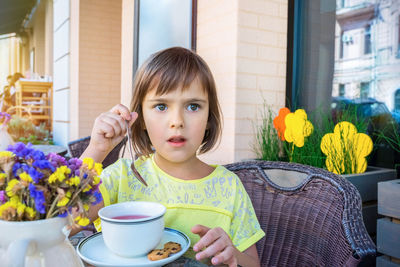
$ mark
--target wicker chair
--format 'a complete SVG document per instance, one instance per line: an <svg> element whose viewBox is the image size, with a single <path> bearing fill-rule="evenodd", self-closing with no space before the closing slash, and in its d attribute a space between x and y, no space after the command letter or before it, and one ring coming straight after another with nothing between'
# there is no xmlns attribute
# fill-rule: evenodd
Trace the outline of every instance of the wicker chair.
<svg viewBox="0 0 400 267"><path fill-rule="evenodd" d="M293 163L260 161L237 162L225 166L238 175L245 187L253 203L257 216L266 236L257 243L257 248L261 262L261 266L355 266L364 259L373 257L376 252L375 246L367 232L363 222L361 211L361 200L358 191L351 183L339 176L318 168ZM284 181L296 180L301 181L296 185L278 185L279 177Z"/></svg>
<svg viewBox="0 0 400 267"><path fill-rule="evenodd" d="M80 157L89 144L90 140L90 136L88 136L68 143L69 152L72 157ZM127 140L126 136L106 157L102 163L104 168L108 166L118 160L121 148L123 148L123 152L125 149L125 145Z"/></svg>

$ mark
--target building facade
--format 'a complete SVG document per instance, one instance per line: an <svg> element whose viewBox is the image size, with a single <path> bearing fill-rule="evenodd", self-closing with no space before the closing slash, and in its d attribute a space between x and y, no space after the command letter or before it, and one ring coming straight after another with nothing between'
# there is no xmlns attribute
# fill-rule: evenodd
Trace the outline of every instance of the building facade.
<svg viewBox="0 0 400 267"><path fill-rule="evenodd" d="M385 103L391 111L400 111L400 0L337 0L336 23L335 66L333 85L333 96L341 96L349 98L374 98Z"/></svg>

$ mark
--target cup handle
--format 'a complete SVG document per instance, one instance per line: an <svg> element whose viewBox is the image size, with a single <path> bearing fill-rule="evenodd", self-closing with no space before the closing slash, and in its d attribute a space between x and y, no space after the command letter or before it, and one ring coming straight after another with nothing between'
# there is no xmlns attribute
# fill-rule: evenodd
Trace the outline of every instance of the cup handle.
<svg viewBox="0 0 400 267"><path fill-rule="evenodd" d="M8 247L7 251L7 255L6 259L8 264L5 265L8 267L24 267L25 265L25 257L31 255L32 255L36 252L37 246L36 242L34 240L30 239L19 239L21 240L16 240L11 243Z"/></svg>

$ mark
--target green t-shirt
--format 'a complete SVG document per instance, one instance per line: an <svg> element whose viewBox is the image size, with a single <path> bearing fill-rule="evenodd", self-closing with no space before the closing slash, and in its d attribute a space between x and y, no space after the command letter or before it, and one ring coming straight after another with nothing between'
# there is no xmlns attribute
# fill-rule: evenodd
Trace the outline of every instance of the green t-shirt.
<svg viewBox="0 0 400 267"><path fill-rule="evenodd" d="M195 224L201 224L211 228L220 227L225 230L238 250L242 252L254 244L265 235L258 222L251 201L240 180L234 173L219 165L212 165L216 168L209 176L195 180L183 180L170 176L158 167L152 157L140 158L135 161L135 166L147 183L148 187L143 186L134 176L130 168L131 160L121 159L112 165L103 170L101 175L102 181L100 188L105 206L126 201L148 201L159 202L167 208L164 218L166 227L176 229L185 233L191 240L192 247L199 240L199 236L194 234L190 230Z"/></svg>

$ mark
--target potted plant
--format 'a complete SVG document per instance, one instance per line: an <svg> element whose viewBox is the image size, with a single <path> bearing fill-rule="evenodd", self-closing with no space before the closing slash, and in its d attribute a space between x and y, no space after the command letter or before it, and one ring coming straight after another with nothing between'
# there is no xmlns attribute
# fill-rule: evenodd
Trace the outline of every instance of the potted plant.
<svg viewBox="0 0 400 267"><path fill-rule="evenodd" d="M37 144L53 144L53 142L50 131L46 128L46 124L44 123L37 125L34 124L30 118L24 117L20 117L16 115L12 115L8 123L8 131L12 138L17 142L22 142L26 144L29 143L36 145Z"/></svg>
<svg viewBox="0 0 400 267"><path fill-rule="evenodd" d="M368 156L373 148L372 139L366 134L369 122L358 117L354 110L343 111L336 123L330 114L318 111L314 112L309 116L302 108L292 112L287 108L281 108L277 116L267 107L262 115L262 124L257 128L256 141L254 146L258 157L264 160L276 160L294 162L326 169L342 176L354 184L360 193L363 203L363 214L364 222L369 233L373 237L376 231L377 209L377 182L395 179L395 170L367 166ZM275 152L278 148L279 154Z"/></svg>
<svg viewBox="0 0 400 267"><path fill-rule="evenodd" d="M102 165L88 158L82 160L75 158L67 160L56 154L50 154L46 156L40 151L32 149L31 144L26 145L19 142L0 153L0 252L2 263L6 266L12 262L16 266L22 266L26 264L30 266L56 266L60 265L67 266L83 266L73 247L66 238L72 225L77 224L84 227L89 224L88 213L88 207L101 201L101 195L98 188L100 183L99 176L102 170Z"/></svg>

